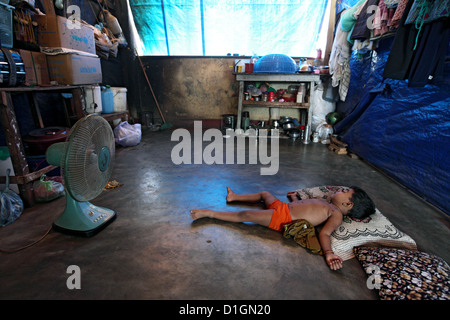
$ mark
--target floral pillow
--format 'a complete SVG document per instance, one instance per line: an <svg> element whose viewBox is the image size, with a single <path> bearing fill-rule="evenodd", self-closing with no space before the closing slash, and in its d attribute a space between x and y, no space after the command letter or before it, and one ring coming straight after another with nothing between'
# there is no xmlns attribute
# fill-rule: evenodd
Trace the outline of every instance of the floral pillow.
<svg viewBox="0 0 450 320"><path fill-rule="evenodd" d="M356 257L368 276L367 283L368 288L377 290L381 300L450 300L450 267L444 260L436 256L423 252L392 248L358 247L354 249Z"/></svg>
<svg viewBox="0 0 450 320"><path fill-rule="evenodd" d="M339 255L344 261L354 257L353 248L358 246L373 245L403 248L414 250L418 250L415 241L409 236L402 232L397 228L376 208L376 212L367 219L361 220L352 219L348 217L344 217L342 224L331 234L331 247L335 254ZM329 200L334 193L348 187L340 186L320 186L318 187L300 189L292 193L288 193L288 198L306 199L318 198Z"/></svg>

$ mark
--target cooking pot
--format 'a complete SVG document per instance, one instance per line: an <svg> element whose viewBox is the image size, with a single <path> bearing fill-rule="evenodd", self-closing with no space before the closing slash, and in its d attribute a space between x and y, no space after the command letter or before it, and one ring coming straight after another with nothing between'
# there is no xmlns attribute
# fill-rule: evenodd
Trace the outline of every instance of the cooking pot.
<svg viewBox="0 0 450 320"><path fill-rule="evenodd" d="M285 122L282 126L284 130L288 130L296 128L295 127L295 126L293 122Z"/></svg>
<svg viewBox="0 0 450 320"><path fill-rule="evenodd" d="M291 117L287 116L284 116L280 117L280 124L283 125L285 123L289 122L293 122L293 119Z"/></svg>
<svg viewBox="0 0 450 320"><path fill-rule="evenodd" d="M300 135L300 131L297 129L293 129L289 131L289 136L294 140L296 140Z"/></svg>

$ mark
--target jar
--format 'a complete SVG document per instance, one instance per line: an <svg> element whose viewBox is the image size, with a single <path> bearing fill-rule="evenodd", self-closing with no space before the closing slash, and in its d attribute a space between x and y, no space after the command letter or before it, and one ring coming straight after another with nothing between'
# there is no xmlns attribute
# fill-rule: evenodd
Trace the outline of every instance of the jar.
<svg viewBox="0 0 450 320"><path fill-rule="evenodd" d="M268 93L267 92L263 92L262 95L262 101L266 102L267 100L268 102Z"/></svg>
<svg viewBox="0 0 450 320"><path fill-rule="evenodd" d="M319 134L317 131L313 133L313 138L312 142L314 143L318 143L319 141Z"/></svg>
<svg viewBox="0 0 450 320"><path fill-rule="evenodd" d="M322 144L330 144L330 139L329 135L332 134L333 134L333 130L332 125L328 124L324 124L319 130L319 134L320 138Z"/></svg>

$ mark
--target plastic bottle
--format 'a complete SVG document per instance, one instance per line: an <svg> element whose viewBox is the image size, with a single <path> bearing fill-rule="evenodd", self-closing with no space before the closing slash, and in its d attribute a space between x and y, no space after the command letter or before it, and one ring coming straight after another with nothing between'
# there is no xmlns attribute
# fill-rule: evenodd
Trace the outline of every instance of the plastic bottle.
<svg viewBox="0 0 450 320"><path fill-rule="evenodd" d="M314 58L313 64L314 68L316 68L323 65L322 62L322 51L321 49L317 49L317 55L315 60Z"/></svg>
<svg viewBox="0 0 450 320"><path fill-rule="evenodd" d="M249 130L250 123L249 112L247 111L243 112L242 111L242 116L241 125L243 130L246 131L248 128Z"/></svg>
<svg viewBox="0 0 450 320"><path fill-rule="evenodd" d="M300 84L297 95L297 103L303 103L305 102L306 92L306 84L304 83L300 83Z"/></svg>
<svg viewBox="0 0 450 320"><path fill-rule="evenodd" d="M102 113L113 113L114 111L114 106L113 93L109 85L105 85L107 86L102 86L101 91L102 111Z"/></svg>
<svg viewBox="0 0 450 320"><path fill-rule="evenodd" d="M254 53L250 60L250 63L255 64L259 58L259 56L258 56Z"/></svg>

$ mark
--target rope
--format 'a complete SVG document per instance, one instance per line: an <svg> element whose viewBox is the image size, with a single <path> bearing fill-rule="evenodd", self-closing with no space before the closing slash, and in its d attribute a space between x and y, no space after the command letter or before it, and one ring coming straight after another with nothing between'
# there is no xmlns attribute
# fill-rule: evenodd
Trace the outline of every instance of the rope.
<svg viewBox="0 0 450 320"><path fill-rule="evenodd" d="M415 27L418 31L418 33L415 40L415 45L412 51L416 50L418 42L419 37L423 26L426 14L429 12L430 6L430 2L427 1L429 0L422 0L421 4L418 1L418 6L420 10L416 19L415 23Z"/></svg>

